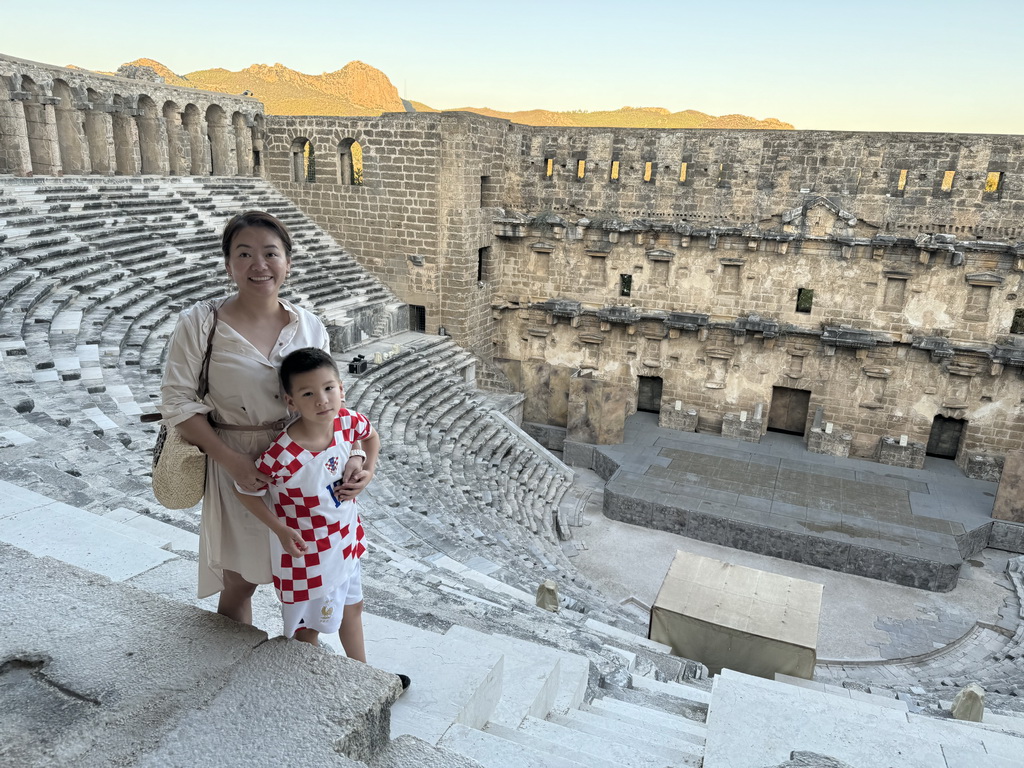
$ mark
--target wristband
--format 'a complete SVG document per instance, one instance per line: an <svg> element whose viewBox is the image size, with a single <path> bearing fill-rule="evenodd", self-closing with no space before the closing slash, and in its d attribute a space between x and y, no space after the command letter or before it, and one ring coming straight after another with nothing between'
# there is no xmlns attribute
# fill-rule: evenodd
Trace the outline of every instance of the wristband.
<svg viewBox="0 0 1024 768"><path fill-rule="evenodd" d="M365 451L358 449L354 449L350 451L349 458L356 457L360 457L364 459L364 462L367 457Z"/></svg>

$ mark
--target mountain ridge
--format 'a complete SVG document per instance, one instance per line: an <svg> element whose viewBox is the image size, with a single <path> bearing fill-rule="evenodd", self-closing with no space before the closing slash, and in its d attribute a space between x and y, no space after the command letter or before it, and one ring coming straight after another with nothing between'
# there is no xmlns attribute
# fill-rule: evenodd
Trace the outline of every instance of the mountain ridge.
<svg viewBox="0 0 1024 768"><path fill-rule="evenodd" d="M385 73L366 63L354 60L337 70L316 75L306 74L277 63L270 65L256 63L238 71L214 68L179 75L161 63L150 58L140 58L122 65L119 71L131 71L135 68L148 67L168 85L234 94L250 93L264 103L268 114L298 116L377 116L384 112L406 112L398 90ZM565 111L541 110L502 111L486 107L465 107L441 110L417 101L409 101L415 109L422 112L465 111L532 126L658 128L714 128L792 130L795 126L772 117L761 119L739 114L716 116L693 110L672 112L662 107L623 107L617 110L577 110Z"/></svg>

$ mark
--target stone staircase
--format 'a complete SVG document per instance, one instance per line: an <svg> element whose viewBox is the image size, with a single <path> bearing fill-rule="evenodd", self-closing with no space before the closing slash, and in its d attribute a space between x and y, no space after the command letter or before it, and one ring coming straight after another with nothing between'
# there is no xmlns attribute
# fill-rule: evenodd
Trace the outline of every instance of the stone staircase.
<svg viewBox="0 0 1024 768"><path fill-rule="evenodd" d="M634 648L609 646L625 638L611 627L573 617L554 616L529 605L527 595L513 612L496 601L510 595L491 592L490 612L502 609L503 616L490 616L489 625L529 635L531 622L561 638L558 648L510 635L470 628L471 620L438 631L450 617L469 617L481 599L472 594L479 582L460 583L453 570L445 581L460 588L437 593L432 601L419 594L415 601L431 610L436 626L432 629L370 613L365 620L368 655L375 667L410 672L415 684L391 709L390 737L398 739L372 761L373 765L408 765L408 753L435 747L436 755L460 754L467 758L466 765L501 766L699 765L707 692L698 685L641 679L635 663L639 654L663 655L662 647L636 636ZM193 604L195 535L123 509L101 516L0 481L0 541L40 558L52 558L170 600ZM187 732L204 718L190 714L137 765L179 764L180 755L189 755ZM402 605L404 596L387 580L374 576L384 567L379 548L367 558L366 592L388 598L380 607ZM256 601L258 623L279 628L274 598L264 590ZM622 688L650 701L642 705L618 699L600 687L614 677ZM687 703L686 716L658 704L669 695ZM210 717L231 719L228 711L211 704ZM245 696L241 691L231 691L230 701ZM336 647L337 638L324 638Z"/></svg>

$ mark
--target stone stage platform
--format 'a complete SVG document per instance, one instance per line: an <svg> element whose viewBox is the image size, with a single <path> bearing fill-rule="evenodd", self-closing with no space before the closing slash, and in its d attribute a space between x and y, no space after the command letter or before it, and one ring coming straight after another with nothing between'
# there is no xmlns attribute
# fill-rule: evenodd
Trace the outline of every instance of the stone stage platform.
<svg viewBox="0 0 1024 768"><path fill-rule="evenodd" d="M760 444L659 428L655 414L638 413L628 419L624 445L594 447L593 468L605 479L604 512L609 518L684 535L690 538L898 584L942 592L955 588L962 562L989 546L1019 553L1024 547L1024 526L991 519L996 483L968 479L952 460L928 459L923 470L898 468L860 459L846 459L808 453L801 437L768 432Z"/></svg>

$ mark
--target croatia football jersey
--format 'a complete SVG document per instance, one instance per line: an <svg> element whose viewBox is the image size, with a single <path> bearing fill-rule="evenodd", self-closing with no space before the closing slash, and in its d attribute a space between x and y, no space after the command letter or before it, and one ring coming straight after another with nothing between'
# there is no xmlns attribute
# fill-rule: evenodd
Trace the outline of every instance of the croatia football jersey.
<svg viewBox="0 0 1024 768"><path fill-rule="evenodd" d="M285 552L276 535L271 535L273 582L281 602L285 605L317 600L331 595L351 574L365 550L364 535L355 500L342 501L336 497L336 489L341 483L344 468L354 441L369 438L371 424L362 414L342 408L334 420L334 440L325 450L313 452L301 447L283 431L256 462L257 470L269 476L273 511L291 528L299 531L308 548L306 555L295 557Z"/></svg>

